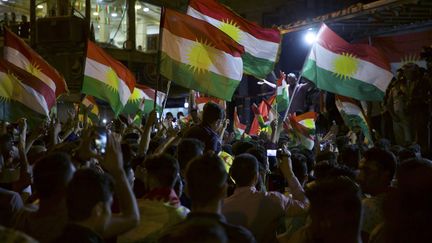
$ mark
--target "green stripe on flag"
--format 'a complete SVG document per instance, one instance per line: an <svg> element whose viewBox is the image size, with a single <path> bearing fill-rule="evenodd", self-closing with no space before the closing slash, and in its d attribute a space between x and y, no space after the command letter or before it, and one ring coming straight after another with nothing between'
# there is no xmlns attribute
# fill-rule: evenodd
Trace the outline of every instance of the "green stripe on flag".
<svg viewBox="0 0 432 243"><path fill-rule="evenodd" d="M120 102L120 98L118 93L113 89L109 86L105 84L98 80L88 76L84 76L83 84L82 89L82 93L88 94L93 96L101 100L103 100L109 103L116 116L121 112L123 108L123 104Z"/></svg>
<svg viewBox="0 0 432 243"><path fill-rule="evenodd" d="M252 75L258 78L262 78L262 79L266 78L267 75L274 70L274 67L275 63L269 60L261 58L256 57L247 52L246 52L242 55L243 65L243 69L246 74Z"/></svg>
<svg viewBox="0 0 432 243"><path fill-rule="evenodd" d="M342 79L338 77L332 72L321 68L316 65L316 61L308 59L305 64L303 68L302 76L308 79L317 85L318 88L342 95L355 98L360 97L364 100L377 101L382 101L385 94L379 89L375 86L356 79L351 78L347 79Z"/></svg>
<svg viewBox="0 0 432 243"><path fill-rule="evenodd" d="M45 116L36 112L25 105L17 101L13 100L9 100L5 101L2 96L0 100L0 120L11 122L17 122L21 118L26 118L28 124L30 128L35 128L39 126L46 118Z"/></svg>
<svg viewBox="0 0 432 243"><path fill-rule="evenodd" d="M210 71L202 70L195 70L195 72L191 66L176 61L170 58L166 53L162 52L161 55L161 74L162 74L169 79L174 80L176 84L201 92L229 101L231 101L234 92L240 82L239 80L234 80L217 74Z"/></svg>

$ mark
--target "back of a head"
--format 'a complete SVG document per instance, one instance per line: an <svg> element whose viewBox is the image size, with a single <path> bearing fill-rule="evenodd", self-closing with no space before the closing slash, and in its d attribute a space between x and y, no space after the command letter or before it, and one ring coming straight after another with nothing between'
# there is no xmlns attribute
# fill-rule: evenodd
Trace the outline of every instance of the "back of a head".
<svg viewBox="0 0 432 243"><path fill-rule="evenodd" d="M74 168L70 158L66 153L53 153L44 157L38 161L35 165L33 169L33 177L34 179L33 186L38 195L42 198L48 198L58 193L64 192L69 182L72 178L74 172Z"/></svg>
<svg viewBox="0 0 432 243"><path fill-rule="evenodd" d="M69 220L73 222L78 222L83 221L91 217L91 214L94 207L100 202L106 203L110 201L113 193L114 185L111 177L106 174L102 174L92 169L79 169L74 175L68 186L67 191L66 200Z"/></svg>
<svg viewBox="0 0 432 243"><path fill-rule="evenodd" d="M382 172L388 172L389 176L389 182L392 180L395 173L396 167L396 157L390 151L381 149L379 148L371 148L364 153L364 158L368 161L375 161L377 165Z"/></svg>
<svg viewBox="0 0 432 243"><path fill-rule="evenodd" d="M172 188L177 180L179 173L179 165L176 159L166 154L162 154L160 155L156 155L148 157L144 162L144 167L149 175L156 179L160 186Z"/></svg>
<svg viewBox="0 0 432 243"><path fill-rule="evenodd" d="M225 189L228 176L222 160L215 154L211 152L208 152L203 155L196 158L189 163L186 172L186 190L192 202L192 206L206 206L207 204L224 197L226 195L221 195Z"/></svg>
<svg viewBox="0 0 432 243"><path fill-rule="evenodd" d="M334 152L326 151L324 152L319 152L317 156L316 157L316 161L317 163L323 161L329 161L331 163L335 163L337 162L337 158L335 153Z"/></svg>
<svg viewBox="0 0 432 243"><path fill-rule="evenodd" d="M242 154L235 157L231 167L230 170L230 174L232 178L235 182L238 187L253 186L251 184L257 175L258 171L258 161L253 155L245 153L246 154Z"/></svg>
<svg viewBox="0 0 432 243"><path fill-rule="evenodd" d="M212 124L220 119L223 119L224 117L224 111L218 104L211 102L209 102L205 104L203 109L202 120L203 124L207 124L208 125Z"/></svg>
<svg viewBox="0 0 432 243"><path fill-rule="evenodd" d="M332 228L326 228L328 232L323 234L337 234L343 231L355 232L359 232L360 222L362 209L361 202L361 193L357 183L346 177L336 177L333 178L316 181L309 185L306 191L306 195L310 201L310 213L313 224L319 228L322 222L328 222L327 226Z"/></svg>
<svg viewBox="0 0 432 243"><path fill-rule="evenodd" d="M339 158L339 162L354 169L356 169L358 168L358 164L360 160L360 150L358 146L356 145L345 145L340 151Z"/></svg>
<svg viewBox="0 0 432 243"><path fill-rule="evenodd" d="M302 184L304 181L302 180L306 179L306 177L308 174L308 170L306 160L307 162L307 158L302 154L300 153L292 153L291 159L292 161L292 167L294 174Z"/></svg>
<svg viewBox="0 0 432 243"><path fill-rule="evenodd" d="M268 170L269 168L266 150L265 151L264 147L258 146L253 148L248 149L246 153L253 155L257 160L258 162L260 172L264 172Z"/></svg>
<svg viewBox="0 0 432 243"><path fill-rule="evenodd" d="M380 139L376 142L375 142L374 146L381 149L386 150L390 150L391 148L391 144L390 140L383 138L381 139Z"/></svg>
<svg viewBox="0 0 432 243"><path fill-rule="evenodd" d="M234 143L232 147L233 155L236 156L247 152L248 149L254 148L254 144L250 142L244 141L238 141Z"/></svg>
<svg viewBox="0 0 432 243"><path fill-rule="evenodd" d="M204 150L204 145L200 140L191 138L185 138L180 141L180 142L177 147L177 157L180 167L181 171L182 170L186 169L188 162L195 158L196 157L202 155Z"/></svg>
<svg viewBox="0 0 432 243"><path fill-rule="evenodd" d="M432 235L432 231L430 231L430 219L432 216L432 161L420 158L414 158L401 162L397 172L398 186L392 196L387 198L383 206L385 212L387 231L388 242L430 242Z"/></svg>

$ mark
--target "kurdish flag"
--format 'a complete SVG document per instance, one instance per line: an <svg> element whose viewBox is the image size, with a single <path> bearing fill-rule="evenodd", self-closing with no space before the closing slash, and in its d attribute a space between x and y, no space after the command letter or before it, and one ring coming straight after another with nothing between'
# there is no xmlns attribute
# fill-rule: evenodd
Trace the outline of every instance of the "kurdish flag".
<svg viewBox="0 0 432 243"><path fill-rule="evenodd" d="M91 111L90 109L88 113L88 117L92 122L94 124L98 124L99 120L99 109L98 105L95 100L94 97L86 95L82 101L82 105L88 108L91 107Z"/></svg>
<svg viewBox="0 0 432 243"><path fill-rule="evenodd" d="M288 86L285 79L283 75L277 80L277 91L276 96L277 112L284 112L288 109L289 101L289 97Z"/></svg>
<svg viewBox="0 0 432 243"><path fill-rule="evenodd" d="M35 76L7 61L0 58L0 103L2 107L0 109L0 120L14 122L23 117L27 118L30 126L33 127L49 116L49 108L48 104L55 103L55 95L47 84Z"/></svg>
<svg viewBox="0 0 432 243"><path fill-rule="evenodd" d="M341 38L324 24L323 24L318 33L317 40L305 62L302 72L302 76L310 80L316 84L318 88L338 94L354 98L359 100L378 101L382 100L393 75L390 70L390 65L384 56L374 47L362 44L350 44Z"/></svg>
<svg viewBox="0 0 432 243"><path fill-rule="evenodd" d="M133 74L121 63L110 56L101 48L89 40L87 48L87 53L82 92L88 95L91 95L97 98L105 101L109 103L116 116L122 111L132 93L136 82Z"/></svg>
<svg viewBox="0 0 432 243"><path fill-rule="evenodd" d="M44 82L55 94L57 97L64 93L67 93L68 91L66 83L63 77L58 73L56 69L49 64L37 53L29 46L19 37L7 28L4 28L4 58L11 63L12 63L20 68L25 70ZM49 109L51 109L51 105L49 105Z"/></svg>
<svg viewBox="0 0 432 243"><path fill-rule="evenodd" d="M229 35L233 40L245 47L245 52L242 56L244 65L243 69L245 73L262 79L266 77L269 73L273 71L274 65L278 59L281 36L279 30L264 28L241 17L227 7L219 3L215 0L189 0L188 15L207 22Z"/></svg>
<svg viewBox="0 0 432 243"><path fill-rule="evenodd" d="M311 150L312 150L314 146L315 126L315 121L318 115L314 112L308 112L306 113L298 116L294 115L289 115L289 119L291 126L301 145L305 147L306 149Z"/></svg>
<svg viewBox="0 0 432 243"><path fill-rule="evenodd" d="M129 114L134 114L138 112L138 111L142 111L146 114L153 110L154 106L154 99L155 91L147 86L140 84L136 84L136 85L132 94L129 98L127 103L122 113ZM156 109L161 112L162 108L163 102L166 96L165 93L158 91L158 95L156 105Z"/></svg>
<svg viewBox="0 0 432 243"><path fill-rule="evenodd" d="M367 140L366 143L371 145L373 141L368 124L363 111L360 105L356 100L346 97L337 95L335 100L337 109L338 109L345 123L350 130L355 130L357 126L360 128L363 134Z"/></svg>
<svg viewBox="0 0 432 243"><path fill-rule="evenodd" d="M221 108L226 109L226 105L224 101L224 100L219 99L214 97L204 96L200 96L195 98L195 103L197 107L198 111L202 112L205 105L206 104L209 102L211 102L219 105Z"/></svg>
<svg viewBox="0 0 432 243"><path fill-rule="evenodd" d="M235 107L234 110L233 121L234 119L234 129L235 137L237 140L241 139L241 138L245 132L247 126L246 125L241 123L239 118L238 115L237 111L237 107Z"/></svg>
<svg viewBox="0 0 432 243"><path fill-rule="evenodd" d="M243 64L241 56L245 49L233 40L227 35L218 29L206 22L166 8L163 18L162 45L161 50L160 70L161 74L178 84L184 87L202 92L218 98L230 101L235 90L242 79L243 71Z"/></svg>

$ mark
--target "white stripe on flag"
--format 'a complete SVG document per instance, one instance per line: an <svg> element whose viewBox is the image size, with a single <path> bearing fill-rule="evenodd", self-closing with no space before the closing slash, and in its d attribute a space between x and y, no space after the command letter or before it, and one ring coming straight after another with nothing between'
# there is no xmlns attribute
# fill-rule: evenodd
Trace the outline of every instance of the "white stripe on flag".
<svg viewBox="0 0 432 243"><path fill-rule="evenodd" d="M216 48L211 47L207 50L211 52L210 56L212 63L209 68L209 70L219 75L227 77L231 79L237 80L241 80L242 76L243 64L241 57L235 57ZM164 52L173 59L184 64L189 64L190 54L191 49L197 44L197 41L193 41L188 39L183 38L173 34L168 30L164 28L162 38L162 51Z"/></svg>
<svg viewBox="0 0 432 243"><path fill-rule="evenodd" d="M375 86L383 92L385 92L388 85L393 76L391 72L380 67L370 62L368 62L358 58L355 59L358 60L358 71L351 77L353 78L366 83L369 83ZM309 59L316 61L318 67L329 71L334 73L333 61L341 55L333 52L327 49L316 43L313 48L310 55L309 54ZM347 82L350 80L346 80Z"/></svg>
<svg viewBox="0 0 432 243"><path fill-rule="evenodd" d="M111 68L107 66L87 57L86 60L85 72L84 75L100 81L102 83L109 85L111 85L104 81L108 80L107 79L106 74L109 70ZM120 101L123 105L125 105L130 97L131 93L129 88L124 81L117 76L119 80L119 86L121 87L114 87L117 92L119 93Z"/></svg>
<svg viewBox="0 0 432 243"><path fill-rule="evenodd" d="M8 46L4 46L4 53L5 59L19 67L27 71L31 64L29 60L17 50ZM52 89L55 94L56 88L56 84L47 76L43 72L39 71L37 75L33 75L37 77Z"/></svg>
<svg viewBox="0 0 432 243"><path fill-rule="evenodd" d="M276 61L279 45L279 43L276 43L259 39L250 34L239 29L241 37L239 43L244 46L246 52L251 54L252 56L268 60L274 62ZM224 23L200 12L189 6L188 9L187 14L198 19L204 20L209 23L218 28Z"/></svg>

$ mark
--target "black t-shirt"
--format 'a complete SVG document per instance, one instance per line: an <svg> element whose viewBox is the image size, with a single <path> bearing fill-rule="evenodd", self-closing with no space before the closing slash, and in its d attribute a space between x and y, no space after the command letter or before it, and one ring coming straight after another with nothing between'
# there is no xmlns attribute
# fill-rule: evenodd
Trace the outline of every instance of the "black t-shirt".
<svg viewBox="0 0 432 243"><path fill-rule="evenodd" d="M68 224L65 228L62 234L52 243L78 243L76 242L85 243L103 243L104 241L101 237L100 235L88 228L75 224Z"/></svg>
<svg viewBox="0 0 432 243"><path fill-rule="evenodd" d="M186 220L172 227L166 231L162 234L161 239L167 237L168 239L171 234L175 234L175 230L190 225L200 225L203 223L209 223L216 224L220 226L224 229L228 242L243 243L255 243L256 241L254 237L250 231L243 227L230 224L226 222L224 216L218 214L212 213L197 213L192 212L188 214L188 215Z"/></svg>

